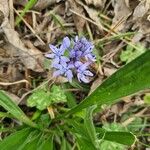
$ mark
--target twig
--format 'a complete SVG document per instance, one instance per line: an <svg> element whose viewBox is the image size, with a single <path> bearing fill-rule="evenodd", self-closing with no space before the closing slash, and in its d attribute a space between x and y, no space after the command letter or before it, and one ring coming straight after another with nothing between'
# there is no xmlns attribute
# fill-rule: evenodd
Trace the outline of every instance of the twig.
<svg viewBox="0 0 150 150"><path fill-rule="evenodd" d="M42 84L40 85L36 88L22 95L21 99L20 99L19 103L28 95L33 92L42 87L46 84L53 79L52 77L46 81Z"/></svg>
<svg viewBox="0 0 150 150"><path fill-rule="evenodd" d="M9 10L10 23L11 26L14 30L14 15L13 4L13 0L9 0L9 8L10 12Z"/></svg>
<svg viewBox="0 0 150 150"><path fill-rule="evenodd" d="M15 13L20 17L25 24L31 31L38 39L44 46L45 44L45 42L37 35L35 31L26 21L17 11L14 7L14 9Z"/></svg>
<svg viewBox="0 0 150 150"><path fill-rule="evenodd" d="M86 17L71 9L69 9L71 12L77 15L91 23L106 31L109 32L110 32L108 29L103 26L101 26L95 22L93 20Z"/></svg>
<svg viewBox="0 0 150 150"><path fill-rule="evenodd" d="M26 83L31 84L26 80L25 79L18 81L9 83L5 82L0 82L0 85L5 86L13 85L22 83Z"/></svg>

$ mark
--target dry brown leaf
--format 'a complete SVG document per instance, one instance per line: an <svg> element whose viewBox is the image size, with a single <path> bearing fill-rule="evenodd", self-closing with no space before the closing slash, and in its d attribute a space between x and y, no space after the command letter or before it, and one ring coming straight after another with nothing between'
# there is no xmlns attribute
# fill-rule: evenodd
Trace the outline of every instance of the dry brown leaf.
<svg viewBox="0 0 150 150"><path fill-rule="evenodd" d="M21 5L21 6L25 6L28 1L29 0L14 0L14 4Z"/></svg>
<svg viewBox="0 0 150 150"><path fill-rule="evenodd" d="M86 22L85 19L82 18L82 17L75 15L77 14L72 14L73 16L74 23L78 32L80 33L83 32L83 29ZM72 10L82 15L86 15L84 14L84 10L78 3L77 5L76 1L72 0L68 0L70 7Z"/></svg>
<svg viewBox="0 0 150 150"><path fill-rule="evenodd" d="M20 58L22 62L26 67L26 68L39 72L43 72L43 68L42 66L44 58L41 52L37 50L38 51L36 51L32 49L27 49L23 43L20 39L20 38L17 32L13 29L12 29L10 24L8 20L9 11L8 2L9 1L1 0L0 1L0 11L3 12L4 16L4 20L1 26L2 29L5 34L6 37L9 43L14 47L16 48L17 54Z"/></svg>
<svg viewBox="0 0 150 150"><path fill-rule="evenodd" d="M38 0L34 7L33 8L39 11L40 11L44 9L51 5L52 5L62 0ZM24 6L28 3L29 0L14 0L14 4Z"/></svg>
<svg viewBox="0 0 150 150"><path fill-rule="evenodd" d="M89 95L101 84L103 80L102 76L101 76L95 80L92 84L91 88L90 89Z"/></svg>
<svg viewBox="0 0 150 150"><path fill-rule="evenodd" d="M104 72L104 75L108 77L110 76L118 70L114 68L103 67L105 68L103 68Z"/></svg>
<svg viewBox="0 0 150 150"><path fill-rule="evenodd" d="M146 35L147 35L147 39L148 37L147 42L149 38L150 40L150 37L148 35L150 35L150 20L148 19L150 15L150 1L148 0L144 0L140 2L135 9L133 13L133 18L134 26L132 28L133 30L138 29L138 33L134 36L132 41L135 43L140 41L143 37L146 38L145 34Z"/></svg>
<svg viewBox="0 0 150 150"><path fill-rule="evenodd" d="M112 27L116 26L118 24L120 24L116 27L115 27L115 31L120 31L124 29L126 29L126 24L127 26L126 21L129 16L130 16L131 12L130 8L125 4L128 3L124 1L126 0L120 0L116 1L116 2L114 6L114 11L115 15L113 19Z"/></svg>
<svg viewBox="0 0 150 150"><path fill-rule="evenodd" d="M86 4L89 5L93 5L98 8L103 8L105 4L106 0L85 0Z"/></svg>
<svg viewBox="0 0 150 150"><path fill-rule="evenodd" d="M147 13L150 8L150 1L148 0L143 0L145 1L141 1L137 7L135 9L133 15L133 20L136 20L142 17Z"/></svg>
<svg viewBox="0 0 150 150"><path fill-rule="evenodd" d="M35 4L34 9L36 9L36 10L40 11L51 5L55 4L58 0L37 0L39 1Z"/></svg>
<svg viewBox="0 0 150 150"><path fill-rule="evenodd" d="M95 21L98 26L98 27L101 31L103 28L101 22L100 24L100 20L98 16L99 15L99 11L96 10L85 5L81 2L78 0L76 0L78 4L79 4L84 7L84 8L88 14L91 19Z"/></svg>

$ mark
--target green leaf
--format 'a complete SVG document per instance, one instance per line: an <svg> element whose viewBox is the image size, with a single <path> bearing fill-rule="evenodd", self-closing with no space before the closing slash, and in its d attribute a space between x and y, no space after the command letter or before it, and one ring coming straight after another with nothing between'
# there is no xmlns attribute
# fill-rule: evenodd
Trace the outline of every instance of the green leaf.
<svg viewBox="0 0 150 150"><path fill-rule="evenodd" d="M51 98L53 103L67 102L67 99L65 93L61 87L59 86L53 85L51 89Z"/></svg>
<svg viewBox="0 0 150 150"><path fill-rule="evenodd" d="M110 123L105 123L102 128L96 128L97 134L100 134L100 138L101 138L103 142L102 141L102 145L106 145L104 144L107 143L109 145L108 142L107 141L111 141L110 142L110 145L111 145L115 147L124 147L123 145L125 145L130 146L134 144L136 140L135 134L134 136L131 132L127 132L127 129L120 124L118 123L114 123L108 124ZM103 137L102 135L103 133ZM105 140L106 140L107 140L106 142ZM123 144L121 145L119 144Z"/></svg>
<svg viewBox="0 0 150 150"><path fill-rule="evenodd" d="M40 89L34 92L27 100L27 105L31 107L32 107L36 106L39 110L43 110L47 108L49 106L54 103L66 102L67 100L65 93L60 86L53 85L50 91L46 91L45 89Z"/></svg>
<svg viewBox="0 0 150 150"><path fill-rule="evenodd" d="M125 132L113 131L107 131L109 132L106 131L104 136L103 139L106 140L113 142L115 142L121 144L130 146L134 144L136 140L136 138L133 134L129 132Z"/></svg>
<svg viewBox="0 0 150 150"><path fill-rule="evenodd" d="M40 110L42 110L46 108L52 103L50 97L50 92L48 91L43 90L45 89L40 89L36 91L27 99L27 105L30 107L34 107L35 106Z"/></svg>
<svg viewBox="0 0 150 150"><path fill-rule="evenodd" d="M0 106L4 107L6 110L16 118L19 120L32 127L37 127L37 125L30 120L24 113L14 102L15 101L13 101L6 95L4 91L0 90Z"/></svg>
<svg viewBox="0 0 150 150"><path fill-rule="evenodd" d="M3 150L17 150L20 145L22 145L32 130L31 128L26 128L24 129L23 129L12 134L4 139L5 140L0 141L0 149Z"/></svg>
<svg viewBox="0 0 150 150"><path fill-rule="evenodd" d="M142 90L150 88L150 76L149 78L150 72L150 51L147 51L139 57L134 60L123 67L116 72L110 77L106 80L90 95L77 106L72 109L60 117L62 117L75 113L82 110L83 109L96 104L100 106L104 104L112 104L119 101L121 99L120 98L130 95L139 91Z"/></svg>
<svg viewBox="0 0 150 150"><path fill-rule="evenodd" d="M135 49L131 46L129 44L124 52L123 50L120 56L121 61L128 63L130 62L137 57L144 53L146 50L142 45L137 45L138 49Z"/></svg>

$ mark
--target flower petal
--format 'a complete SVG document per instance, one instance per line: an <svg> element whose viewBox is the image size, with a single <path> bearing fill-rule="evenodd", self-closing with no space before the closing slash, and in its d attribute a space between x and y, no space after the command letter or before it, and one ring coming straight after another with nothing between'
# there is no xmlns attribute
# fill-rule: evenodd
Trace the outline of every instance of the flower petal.
<svg viewBox="0 0 150 150"><path fill-rule="evenodd" d="M86 70L82 73L84 73L84 75L89 76L93 76L93 73L88 70Z"/></svg>
<svg viewBox="0 0 150 150"><path fill-rule="evenodd" d="M81 81L81 77L83 76L79 73L77 73L77 77L79 81L80 83Z"/></svg>
<svg viewBox="0 0 150 150"><path fill-rule="evenodd" d="M55 54L51 53L49 54L45 54L45 57L50 58L54 58Z"/></svg>
<svg viewBox="0 0 150 150"><path fill-rule="evenodd" d="M85 83L89 83L89 80L84 76L82 76L81 78L81 82L82 81Z"/></svg>
<svg viewBox="0 0 150 150"><path fill-rule="evenodd" d="M57 64L59 64L60 60L60 59L61 58L57 57L53 59L52 63L52 67L56 65Z"/></svg>
<svg viewBox="0 0 150 150"><path fill-rule="evenodd" d="M59 50L56 46L49 44L49 46L52 51L52 52L57 53Z"/></svg>
<svg viewBox="0 0 150 150"><path fill-rule="evenodd" d="M71 60L65 56L62 56L60 57L61 61L65 62L69 62Z"/></svg>
<svg viewBox="0 0 150 150"><path fill-rule="evenodd" d="M73 63L74 62L69 62L68 67L68 69L74 68L75 67Z"/></svg>
<svg viewBox="0 0 150 150"><path fill-rule="evenodd" d="M79 70L83 71L86 70L90 63L88 62L87 62L83 64L79 67Z"/></svg>
<svg viewBox="0 0 150 150"><path fill-rule="evenodd" d="M69 70L65 73L69 82L72 82L73 75L71 70Z"/></svg>
<svg viewBox="0 0 150 150"><path fill-rule="evenodd" d="M57 77L57 76L61 75L61 71L59 70L58 70L53 73L53 77Z"/></svg>
<svg viewBox="0 0 150 150"><path fill-rule="evenodd" d="M85 59L88 60L92 61L93 62L97 61L96 60L96 58L94 54L87 54L86 56L85 54Z"/></svg>
<svg viewBox="0 0 150 150"><path fill-rule="evenodd" d="M76 43L79 39L79 37L77 36L75 36L75 41Z"/></svg>
<svg viewBox="0 0 150 150"><path fill-rule="evenodd" d="M71 43L69 38L67 37L66 36L63 40L62 44L65 49L69 48Z"/></svg>
<svg viewBox="0 0 150 150"><path fill-rule="evenodd" d="M58 64L54 64L53 66L56 70L57 69L61 70L62 69L62 65Z"/></svg>
<svg viewBox="0 0 150 150"><path fill-rule="evenodd" d="M74 64L76 68L77 66L77 68L83 65L83 63L79 61L76 61Z"/></svg>
<svg viewBox="0 0 150 150"><path fill-rule="evenodd" d="M74 58L75 56L75 51L76 50L72 49L69 54L70 58Z"/></svg>

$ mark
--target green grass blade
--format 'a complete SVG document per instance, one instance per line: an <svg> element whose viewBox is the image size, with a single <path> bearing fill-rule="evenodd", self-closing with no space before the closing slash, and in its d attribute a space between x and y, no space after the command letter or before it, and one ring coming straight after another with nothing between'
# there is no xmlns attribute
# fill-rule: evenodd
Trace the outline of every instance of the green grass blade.
<svg viewBox="0 0 150 150"><path fill-rule="evenodd" d="M19 120L32 127L37 127L37 125L30 120L19 107L19 106L16 105L4 92L5 91L0 90L0 106L4 107L6 110L16 118Z"/></svg>
<svg viewBox="0 0 150 150"><path fill-rule="evenodd" d="M120 98L130 95L139 91L142 90L150 88L150 51L148 51L146 52L137 58L120 69L110 77L106 80L89 96L84 100L77 106L72 109L63 115L63 117L77 112L82 110L82 109L86 108L95 104L100 105L100 106L104 104L112 104L119 101Z"/></svg>
<svg viewBox="0 0 150 150"><path fill-rule="evenodd" d="M20 15L22 18L28 10L32 8L37 1L38 0L31 0L26 4L24 9ZM21 18L19 17L17 17L15 24L17 25L21 22Z"/></svg>

